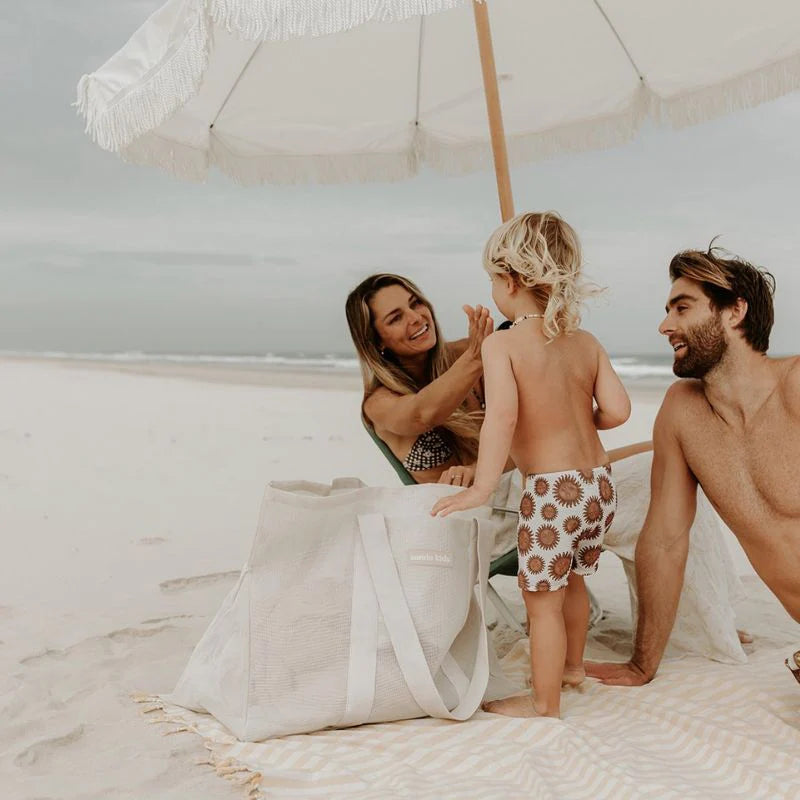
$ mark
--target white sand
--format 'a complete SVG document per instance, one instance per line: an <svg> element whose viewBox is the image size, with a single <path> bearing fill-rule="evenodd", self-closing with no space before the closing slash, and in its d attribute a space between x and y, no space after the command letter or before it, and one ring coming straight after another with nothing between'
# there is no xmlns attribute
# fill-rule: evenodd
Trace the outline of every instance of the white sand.
<svg viewBox="0 0 800 800"><path fill-rule="evenodd" d="M396 485L396 476L360 426L358 379L204 369L170 377L162 367L121 369L40 362L0 361L0 528L4 552L0 564L0 795L3 799L214 798L242 797L241 790L193 762L204 755L198 736L162 736L158 726L149 726L129 697L134 692L158 693L171 690L193 647L233 581L250 547L265 481L298 477L323 481L354 474L371 484ZM627 593L621 569L612 558L593 587L611 613L602 633L611 651L623 654L628 644ZM753 577L749 578L756 600L743 609L744 621L758 637L781 642L800 632ZM658 405L658 393L636 395L633 420L607 437L610 447L648 437Z"/></svg>

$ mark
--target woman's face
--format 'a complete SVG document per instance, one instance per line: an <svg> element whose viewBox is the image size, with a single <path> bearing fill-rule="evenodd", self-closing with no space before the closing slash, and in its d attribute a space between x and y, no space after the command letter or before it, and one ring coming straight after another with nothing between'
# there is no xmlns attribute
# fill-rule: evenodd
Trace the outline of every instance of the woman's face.
<svg viewBox="0 0 800 800"><path fill-rule="evenodd" d="M427 352L436 345L436 335L430 310L417 296L401 285L391 285L378 289L369 304L372 313L373 325L378 336L381 348L390 351L400 358Z"/></svg>

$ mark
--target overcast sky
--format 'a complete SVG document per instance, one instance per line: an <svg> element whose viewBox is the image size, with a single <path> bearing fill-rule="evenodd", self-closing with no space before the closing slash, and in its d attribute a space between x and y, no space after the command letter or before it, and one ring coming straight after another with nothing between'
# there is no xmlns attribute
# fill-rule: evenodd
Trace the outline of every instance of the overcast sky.
<svg viewBox="0 0 800 800"><path fill-rule="evenodd" d="M412 277L433 300L448 336L463 335L461 303L489 302L489 284L480 266L480 249L499 218L491 173L449 179L429 173L400 184L242 189L217 175L204 185L184 184L156 170L124 164L89 141L71 105L79 76L98 67L160 3L156 1L30 0L0 7L0 303L0 350L118 351L236 353L349 351L342 305L349 288L372 271L396 271ZM668 352L656 331L668 288L666 265L676 250L704 246L717 234L722 245L771 270L777 278L777 318L772 353L798 352L796 309L800 296L800 272L797 268L800 155L800 93L688 130L645 129L634 142L616 149L562 157L512 171L517 210L557 209L577 230L585 246L587 273L609 290L585 321L614 354Z"/></svg>

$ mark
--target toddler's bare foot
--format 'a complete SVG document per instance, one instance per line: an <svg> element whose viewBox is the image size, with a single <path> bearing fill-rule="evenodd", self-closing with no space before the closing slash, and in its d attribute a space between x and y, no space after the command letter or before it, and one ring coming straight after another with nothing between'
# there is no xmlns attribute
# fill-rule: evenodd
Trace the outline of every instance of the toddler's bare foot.
<svg viewBox="0 0 800 800"><path fill-rule="evenodd" d="M585 669L580 665L579 667L565 667L564 670L562 680L562 687L577 687L585 680Z"/></svg>
<svg viewBox="0 0 800 800"><path fill-rule="evenodd" d="M492 713L519 718L526 718L542 716L559 718L558 712L552 713L547 713L544 709L538 710L532 695L527 694L513 696L499 700L485 703L481 706L483 710Z"/></svg>
<svg viewBox="0 0 800 800"><path fill-rule="evenodd" d="M752 644L754 640L753 641L753 636L749 633L743 630L737 630L738 637L741 644Z"/></svg>

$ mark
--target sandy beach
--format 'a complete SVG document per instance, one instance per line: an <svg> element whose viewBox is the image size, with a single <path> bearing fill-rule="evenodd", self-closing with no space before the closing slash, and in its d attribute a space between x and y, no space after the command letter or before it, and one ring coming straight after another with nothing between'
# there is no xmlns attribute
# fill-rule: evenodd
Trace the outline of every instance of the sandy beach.
<svg viewBox="0 0 800 800"><path fill-rule="evenodd" d="M234 581L252 541L264 484L269 480L301 478L326 482L337 476L357 476L372 485L397 485L396 475L361 428L359 376L165 365L116 365L6 359L0 363L0 526L5 554L0 563L0 797L10 800L106 800L154 798L241 798L245 790L195 762L207 758L201 737L150 725L130 696L135 693L170 692L192 649ZM800 631L752 573L733 537L729 537L734 560L748 590L748 600L736 609L740 621L755 637L750 657L800 641ZM619 561L608 555L592 585L608 615L592 635L590 655L623 659L631 630L627 587ZM608 447L648 438L663 388L633 388L634 414L625 426L607 434ZM800 691L786 671L786 687L797 689L793 714L800 717ZM513 580L502 589L515 602ZM515 642L505 648L513 657Z"/></svg>

